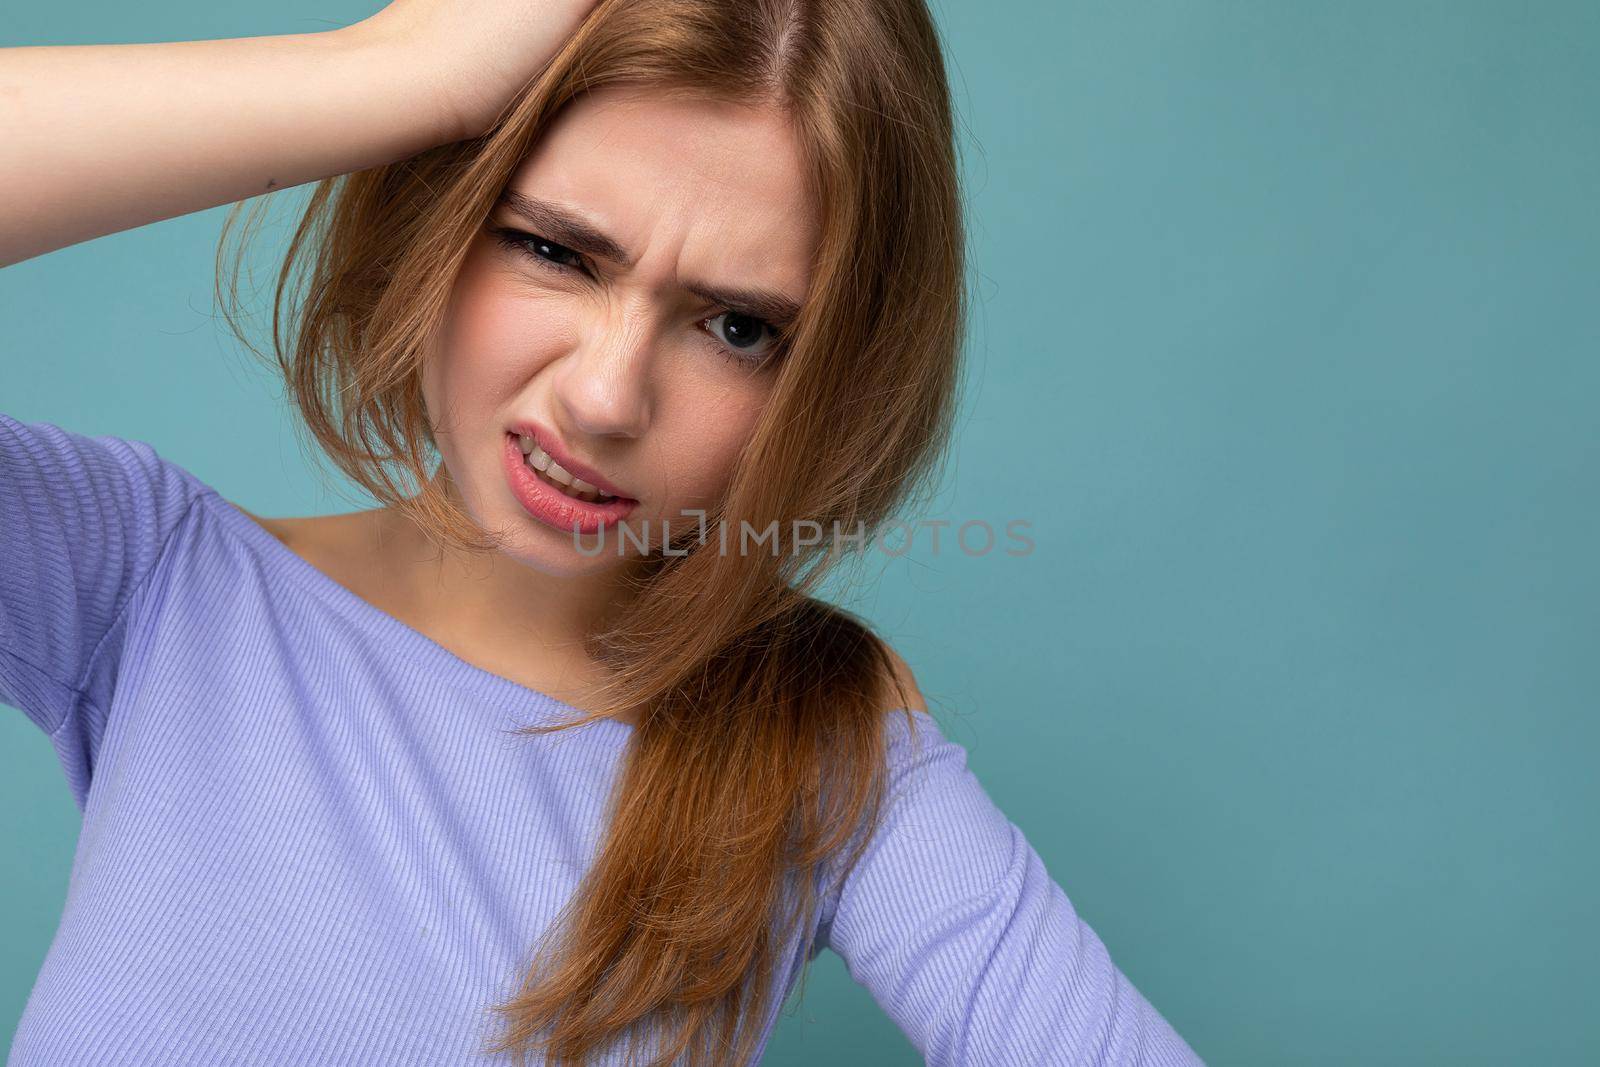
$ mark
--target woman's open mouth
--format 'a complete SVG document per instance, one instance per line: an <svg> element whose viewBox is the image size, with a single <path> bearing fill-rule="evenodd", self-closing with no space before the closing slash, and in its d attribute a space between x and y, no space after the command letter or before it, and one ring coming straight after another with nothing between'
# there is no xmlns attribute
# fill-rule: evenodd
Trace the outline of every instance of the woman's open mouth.
<svg viewBox="0 0 1600 1067"><path fill-rule="evenodd" d="M533 437L524 434L518 437L518 446L529 466L540 480L572 497L589 502L606 502L618 498L569 473L557 463L541 448Z"/></svg>
<svg viewBox="0 0 1600 1067"><path fill-rule="evenodd" d="M638 500L608 494L569 473L540 448L532 436L509 433L504 435L503 459L510 488L521 504L533 517L560 530L591 534L620 521L637 506Z"/></svg>

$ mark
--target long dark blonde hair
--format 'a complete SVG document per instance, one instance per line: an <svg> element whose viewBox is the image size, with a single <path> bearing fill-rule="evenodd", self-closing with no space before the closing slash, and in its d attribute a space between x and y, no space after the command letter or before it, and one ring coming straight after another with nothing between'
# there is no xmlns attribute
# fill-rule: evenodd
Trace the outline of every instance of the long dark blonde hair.
<svg viewBox="0 0 1600 1067"><path fill-rule="evenodd" d="M437 489L421 370L467 248L511 174L559 110L585 91L623 84L782 108L792 121L822 222L807 298L786 344L769 399L711 522L778 532L777 542L751 553L720 553L710 544L649 560L626 607L587 642L610 680L580 720L525 728L535 734L626 711L637 723L621 765L599 854L559 919L540 942L518 995L495 1007L506 1033L490 1050L585 1064L616 1038L638 1054L645 1031L660 1039L654 1063L746 1064L754 1057L761 1021L775 1005L779 956L791 936L814 922L821 893L855 860L877 822L885 791L885 714L910 706L898 658L862 619L813 595L822 577L843 560L831 533L879 535L888 519L934 486L955 414L965 313L964 240L952 111L938 34L923 0L604 0L483 136L434 148L407 160L325 180L313 187L276 277L269 358L318 446L354 481L445 543L483 550L493 543ZM218 250L218 299L231 326L248 347L236 310L243 241L229 268L222 250L243 203L230 212ZM827 535L814 545L797 519L818 523Z"/></svg>

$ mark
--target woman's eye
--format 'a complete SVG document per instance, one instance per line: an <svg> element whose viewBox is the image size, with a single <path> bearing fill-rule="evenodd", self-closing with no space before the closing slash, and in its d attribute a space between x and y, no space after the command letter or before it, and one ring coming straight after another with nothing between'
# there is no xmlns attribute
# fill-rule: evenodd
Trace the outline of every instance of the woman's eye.
<svg viewBox="0 0 1600 1067"><path fill-rule="evenodd" d="M725 311L704 321L708 329L715 338L741 358L756 361L769 354L779 341L776 331L762 319L737 312Z"/></svg>
<svg viewBox="0 0 1600 1067"><path fill-rule="evenodd" d="M523 254L559 269L583 269L582 255L574 250L534 234L507 228L498 228L493 231L501 243Z"/></svg>
<svg viewBox="0 0 1600 1067"><path fill-rule="evenodd" d="M541 238L533 237L529 243L529 247L542 258L558 263L559 265L577 268L582 266L582 258L577 252L566 247Z"/></svg>

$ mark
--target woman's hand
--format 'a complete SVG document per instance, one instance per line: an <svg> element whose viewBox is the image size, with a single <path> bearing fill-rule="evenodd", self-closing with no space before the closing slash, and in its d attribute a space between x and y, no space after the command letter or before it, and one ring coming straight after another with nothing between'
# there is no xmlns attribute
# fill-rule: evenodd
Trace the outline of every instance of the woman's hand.
<svg viewBox="0 0 1600 1067"><path fill-rule="evenodd" d="M366 19L338 32L381 44L425 73L460 140L485 133L513 97L553 57L595 5L596 0L445 0L393 0L388 6Z"/></svg>

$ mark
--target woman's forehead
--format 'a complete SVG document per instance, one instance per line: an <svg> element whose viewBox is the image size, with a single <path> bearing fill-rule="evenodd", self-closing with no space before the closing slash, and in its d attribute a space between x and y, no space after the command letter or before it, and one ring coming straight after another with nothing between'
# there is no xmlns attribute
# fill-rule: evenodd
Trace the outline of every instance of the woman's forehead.
<svg viewBox="0 0 1600 1067"><path fill-rule="evenodd" d="M764 284L803 288L820 226L805 180L805 162L787 115L775 107L758 107L631 87L609 87L577 98L560 112L510 178L507 189L525 197L555 203L586 220L633 258L660 253L717 258L723 273L743 274Z"/></svg>

